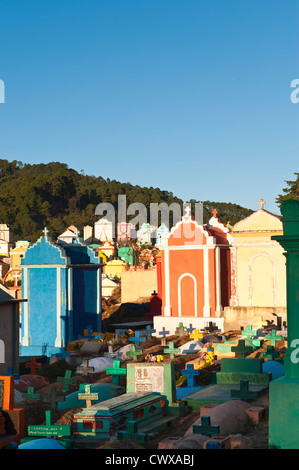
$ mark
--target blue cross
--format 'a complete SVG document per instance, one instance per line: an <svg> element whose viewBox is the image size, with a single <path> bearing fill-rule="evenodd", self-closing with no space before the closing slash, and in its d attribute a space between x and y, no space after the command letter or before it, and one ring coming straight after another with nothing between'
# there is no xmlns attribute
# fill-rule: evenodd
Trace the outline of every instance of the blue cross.
<svg viewBox="0 0 299 470"><path fill-rule="evenodd" d="M195 328L193 328L192 324L189 324L189 328L187 328L187 330L189 333L190 335L192 333Z"/></svg>
<svg viewBox="0 0 299 470"><path fill-rule="evenodd" d="M92 329L92 325L89 325L85 328L89 331L88 332L87 336L84 336L78 335L78 339L88 339L86 340L91 341L92 336L91 333Z"/></svg>
<svg viewBox="0 0 299 470"><path fill-rule="evenodd" d="M199 374L199 370L195 369L193 364L187 364L187 369L181 371L183 376L186 376L187 378L187 386L189 387L193 387L195 384L195 376L198 376Z"/></svg>
<svg viewBox="0 0 299 470"><path fill-rule="evenodd" d="M13 371L13 367L8 367L7 372L7 374L1 374L4 376L13 376L15 380L19 380L20 379L20 375L18 374L14 374Z"/></svg>
<svg viewBox="0 0 299 470"><path fill-rule="evenodd" d="M145 342L146 340L146 338L142 338L140 335L140 331L138 330L136 331L135 332L135 336L129 338L129 341L134 341L136 346L139 346L140 344L140 342Z"/></svg>
<svg viewBox="0 0 299 470"><path fill-rule="evenodd" d="M56 353L56 356L60 358L65 359L66 357L70 357L71 354L68 352L64 351L60 353Z"/></svg>
<svg viewBox="0 0 299 470"><path fill-rule="evenodd" d="M168 333L169 335L170 333L170 332L165 330L165 329L164 325L163 328L161 332L159 332L159 335L163 335L161 336L166 337Z"/></svg>
<svg viewBox="0 0 299 470"><path fill-rule="evenodd" d="M144 332L148 338L150 338L153 332L154 333L156 332L156 330L151 328L151 325L147 325L145 330Z"/></svg>

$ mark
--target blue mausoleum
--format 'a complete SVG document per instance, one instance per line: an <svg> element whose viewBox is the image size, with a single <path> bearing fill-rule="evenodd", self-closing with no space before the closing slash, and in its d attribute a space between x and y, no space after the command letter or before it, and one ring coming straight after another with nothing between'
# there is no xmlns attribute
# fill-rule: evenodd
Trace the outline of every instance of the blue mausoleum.
<svg viewBox="0 0 299 470"><path fill-rule="evenodd" d="M80 241L78 237L74 238L73 243L54 243L45 228L43 237L27 250L20 266L22 270L22 298L29 300L22 305L20 356L49 355L62 352L68 343L82 335L85 328L90 325L94 331L101 332L102 299L101 298L102 258L97 257L94 250Z"/></svg>

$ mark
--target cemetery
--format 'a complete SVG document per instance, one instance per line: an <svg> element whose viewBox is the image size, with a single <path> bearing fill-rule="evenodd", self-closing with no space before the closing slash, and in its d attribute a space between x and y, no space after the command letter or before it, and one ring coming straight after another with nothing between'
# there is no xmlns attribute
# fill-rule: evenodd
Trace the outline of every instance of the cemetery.
<svg viewBox="0 0 299 470"><path fill-rule="evenodd" d="M53 242L45 229L38 242L28 247L20 262L23 281L18 300L12 297L9 290L3 286L0 321L3 359L0 380L0 449L165 449L254 449L299 448L296 434L288 429L296 429L299 406L296 399L298 376L296 357L298 322L296 315L297 303L297 245L299 237L299 202L290 199L282 205L283 234L272 236L287 252L287 314L260 315L260 308L248 322L239 321L236 328L226 329L225 310L229 279L222 283L221 278L227 271L230 228L220 223L215 210L207 228L200 226L186 213L181 223L195 225L196 245L190 248L198 254L197 272L192 263L194 256L186 258L190 243L185 250L174 236L178 226L166 234L156 256L156 289L148 297L140 297L134 302L123 302L120 282L108 296L100 296L103 262L96 254L96 250L81 240L77 232L71 241ZM179 243L174 258L169 257L174 243ZM203 279L203 290L197 290L197 279ZM204 242L205 238L214 251L209 254ZM16 307L20 310L20 325L16 319ZM188 283L184 281L186 267L189 275ZM281 420L282 413L287 417L286 422ZM177 299L172 293L179 289ZM214 294L206 296L210 288ZM217 236L221 246L217 248Z"/></svg>

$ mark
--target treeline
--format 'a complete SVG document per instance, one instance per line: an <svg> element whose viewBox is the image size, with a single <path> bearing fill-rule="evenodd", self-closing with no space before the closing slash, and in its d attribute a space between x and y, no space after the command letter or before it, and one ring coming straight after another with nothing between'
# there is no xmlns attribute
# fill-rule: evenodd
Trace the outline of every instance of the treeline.
<svg viewBox="0 0 299 470"><path fill-rule="evenodd" d="M183 211L183 201L175 196L171 192L152 187L144 187L88 175L78 172L59 162L53 162L46 164L25 164L19 161L9 161L2 159L0 163L0 223L5 223L9 225L12 231L14 241L28 239L35 242L42 233L43 229L46 225L53 240L71 225L75 225L82 234L84 225L93 225L100 217L95 214L95 207L102 202L110 202L115 208L117 214L118 195L126 195L127 206L135 202L143 203L147 208L149 217L150 203L160 203L165 202L169 205L175 202L179 203ZM232 225L253 212L236 204L221 202L201 201L204 203L203 220L206 224L212 215L212 209L217 208L217 215L224 224L228 222ZM190 200L191 205L198 201ZM128 221L134 217L130 216Z"/></svg>

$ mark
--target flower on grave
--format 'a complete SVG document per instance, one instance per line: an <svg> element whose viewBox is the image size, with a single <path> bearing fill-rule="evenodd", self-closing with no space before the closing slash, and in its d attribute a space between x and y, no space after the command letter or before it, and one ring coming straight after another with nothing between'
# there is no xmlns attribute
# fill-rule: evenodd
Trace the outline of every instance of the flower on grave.
<svg viewBox="0 0 299 470"><path fill-rule="evenodd" d="M130 336L134 336L134 331L130 329L125 332Z"/></svg>
<svg viewBox="0 0 299 470"><path fill-rule="evenodd" d="M145 357L145 361L148 362L162 362L164 358L165 357L161 355L157 355L147 354Z"/></svg>

